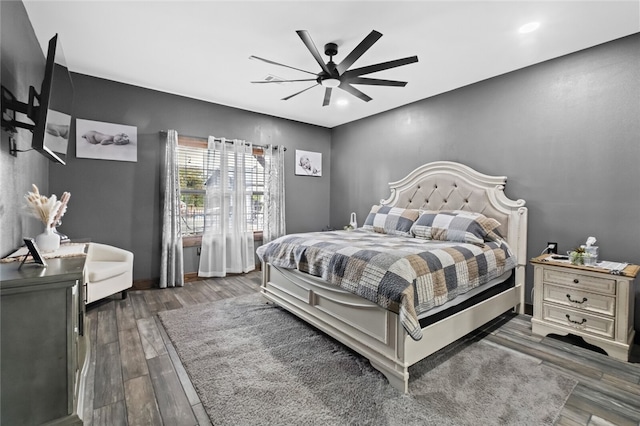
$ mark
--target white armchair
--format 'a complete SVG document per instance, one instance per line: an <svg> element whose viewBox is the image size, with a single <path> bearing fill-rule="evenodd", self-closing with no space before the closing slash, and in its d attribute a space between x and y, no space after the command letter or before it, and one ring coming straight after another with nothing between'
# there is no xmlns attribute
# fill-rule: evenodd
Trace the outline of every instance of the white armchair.
<svg viewBox="0 0 640 426"><path fill-rule="evenodd" d="M102 244L94 243L89 243L87 253L84 272L85 290L85 296L87 304L114 294L118 292L122 292L122 298L125 299L127 295L126 290L132 287L133 279L133 253L122 249Z"/></svg>

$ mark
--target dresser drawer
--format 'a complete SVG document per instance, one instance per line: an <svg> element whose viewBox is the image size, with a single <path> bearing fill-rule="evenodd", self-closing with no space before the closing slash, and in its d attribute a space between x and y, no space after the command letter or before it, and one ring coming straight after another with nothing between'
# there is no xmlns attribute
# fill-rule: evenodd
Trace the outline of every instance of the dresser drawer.
<svg viewBox="0 0 640 426"><path fill-rule="evenodd" d="M546 283L556 284L573 288L602 293L614 295L616 294L616 278L611 278L599 277L572 272L561 271L545 267L543 275L543 281Z"/></svg>
<svg viewBox="0 0 640 426"><path fill-rule="evenodd" d="M556 286L549 284L544 284L544 302L551 302L583 311L591 312L604 315L615 316L615 309L616 301L615 297L592 293L573 288Z"/></svg>
<svg viewBox="0 0 640 426"><path fill-rule="evenodd" d="M582 333L609 338L614 338L615 326L615 322L613 318L597 316L589 313L551 304L543 303L542 320L574 329Z"/></svg>

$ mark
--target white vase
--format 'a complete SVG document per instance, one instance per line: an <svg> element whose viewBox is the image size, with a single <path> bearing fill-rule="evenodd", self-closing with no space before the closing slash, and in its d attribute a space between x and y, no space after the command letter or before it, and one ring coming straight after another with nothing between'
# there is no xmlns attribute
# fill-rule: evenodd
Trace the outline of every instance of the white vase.
<svg viewBox="0 0 640 426"><path fill-rule="evenodd" d="M60 236L55 232L55 228L51 227L46 227L44 232L40 234L35 237L35 241L37 246L41 252L52 252L56 250L60 247Z"/></svg>

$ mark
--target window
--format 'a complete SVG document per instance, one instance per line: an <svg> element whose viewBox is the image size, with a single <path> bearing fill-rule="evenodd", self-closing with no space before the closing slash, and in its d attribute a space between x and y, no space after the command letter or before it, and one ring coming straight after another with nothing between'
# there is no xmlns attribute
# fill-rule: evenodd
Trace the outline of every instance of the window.
<svg viewBox="0 0 640 426"><path fill-rule="evenodd" d="M204 230L205 216L206 186L207 182L220 182L221 176L220 158L207 149L207 140L178 136L178 152L177 156L179 169L181 196L181 216L183 236L194 238L198 241ZM247 156L248 165L245 175L245 179L247 190L247 196L251 197L250 208L247 212L246 220L248 229L253 230L254 234L262 232L264 220L264 158L262 149L254 147L252 154ZM234 178L232 165L228 164L228 178L231 183Z"/></svg>

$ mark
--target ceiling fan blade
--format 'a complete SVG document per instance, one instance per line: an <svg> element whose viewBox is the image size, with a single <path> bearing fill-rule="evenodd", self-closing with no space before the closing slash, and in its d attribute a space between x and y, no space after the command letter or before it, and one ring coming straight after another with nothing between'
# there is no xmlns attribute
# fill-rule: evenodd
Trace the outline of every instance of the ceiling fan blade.
<svg viewBox="0 0 640 426"><path fill-rule="evenodd" d="M325 91L325 94L323 102L323 106L326 106L330 104L331 95L332 93L332 89L331 87L327 87Z"/></svg>
<svg viewBox="0 0 640 426"><path fill-rule="evenodd" d="M353 95L366 102L368 102L373 99L359 90L355 88L348 83L344 82L342 82L338 87Z"/></svg>
<svg viewBox="0 0 640 426"><path fill-rule="evenodd" d="M350 78L347 78L343 80L350 84L378 85L379 86L389 86L402 87L406 86L407 82L403 81L387 80L381 79L377 79L361 77L354 77Z"/></svg>
<svg viewBox="0 0 640 426"><path fill-rule="evenodd" d="M286 97L281 99L282 100L288 100L295 96L296 96L314 87L319 85L318 83L316 84L311 86L298 92Z"/></svg>
<svg viewBox="0 0 640 426"><path fill-rule="evenodd" d="M271 64L288 68L314 75L318 75L315 73L301 69L286 65L279 63L266 59L255 56L254 57L253 55L248 58L262 61Z"/></svg>
<svg viewBox="0 0 640 426"><path fill-rule="evenodd" d="M352 51L345 57L341 63L336 66L337 71L341 74L345 71L359 58L382 36L382 34L374 30L367 36Z"/></svg>
<svg viewBox="0 0 640 426"><path fill-rule="evenodd" d="M308 32L309 31L303 30L297 30L296 32L302 40L315 59L318 63L324 72L331 75L331 72L326 65L323 60Z"/></svg>
<svg viewBox="0 0 640 426"><path fill-rule="evenodd" d="M279 80L275 79L273 80L251 81L251 83L279 83L298 82L313 81L317 81L317 79L308 79L288 80Z"/></svg>
<svg viewBox="0 0 640 426"><path fill-rule="evenodd" d="M345 77L350 77L359 76L364 74L368 74L413 63L418 62L418 56L414 56L395 60L372 65L354 69L346 71L343 75Z"/></svg>

